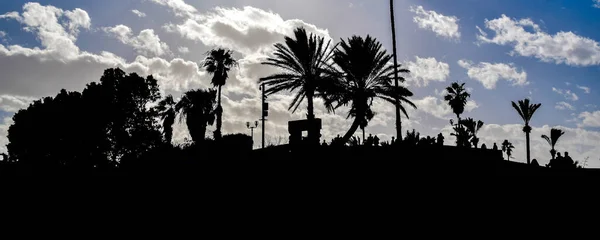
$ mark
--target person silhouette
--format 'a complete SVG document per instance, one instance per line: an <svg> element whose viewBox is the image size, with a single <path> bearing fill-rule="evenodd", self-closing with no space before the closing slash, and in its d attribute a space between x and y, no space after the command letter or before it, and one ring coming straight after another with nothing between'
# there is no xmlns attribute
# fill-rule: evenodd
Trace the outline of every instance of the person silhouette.
<svg viewBox="0 0 600 240"><path fill-rule="evenodd" d="M327 144L325 140L323 140L322 145L323 146L327 146Z"/></svg>
<svg viewBox="0 0 600 240"><path fill-rule="evenodd" d="M437 145L442 146L444 145L444 137L442 133L439 133L437 137Z"/></svg>
<svg viewBox="0 0 600 240"><path fill-rule="evenodd" d="M363 141L365 141L365 145L369 146L373 146L373 142L374 140L372 134L369 134L368 138L365 140Z"/></svg>
<svg viewBox="0 0 600 240"><path fill-rule="evenodd" d="M391 138L391 144L392 146L395 142L395 138L393 135Z"/></svg>
<svg viewBox="0 0 600 240"><path fill-rule="evenodd" d="M498 150L498 147L496 143L494 143L493 146L493 150L496 151Z"/></svg>
<svg viewBox="0 0 600 240"><path fill-rule="evenodd" d="M487 150L487 147L485 143L481 145L481 149L486 150Z"/></svg>
<svg viewBox="0 0 600 240"><path fill-rule="evenodd" d="M377 135L375 137L374 135L373 141L373 145L375 146L379 146L380 142L379 144L380 140Z"/></svg>
<svg viewBox="0 0 600 240"><path fill-rule="evenodd" d="M564 159L565 164L569 164L567 165L572 166L574 163L573 159L570 157L568 152L564 152L565 155L563 159Z"/></svg>
<svg viewBox="0 0 600 240"><path fill-rule="evenodd" d="M531 164L532 165L536 167L539 167L540 166L537 160L535 159L534 158Z"/></svg>

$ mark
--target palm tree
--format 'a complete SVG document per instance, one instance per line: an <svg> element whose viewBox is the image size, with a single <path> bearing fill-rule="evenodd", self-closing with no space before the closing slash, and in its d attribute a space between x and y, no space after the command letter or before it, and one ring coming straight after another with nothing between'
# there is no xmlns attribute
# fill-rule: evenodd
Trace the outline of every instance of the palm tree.
<svg viewBox="0 0 600 240"><path fill-rule="evenodd" d="M222 135L221 131L222 123L222 114L223 110L221 104L221 97L222 93L221 88L225 85L228 78L228 72L233 66L237 65L237 61L232 57L233 51L220 48L218 49L214 49L206 53L207 57L204 61L203 67L205 68L208 73L213 74L212 82L213 86L218 88L218 94L217 107L215 111L216 115L217 125L214 134L215 139L220 139Z"/></svg>
<svg viewBox="0 0 600 240"><path fill-rule="evenodd" d="M466 118L468 119L461 120L461 124L465 127L470 136L470 140L474 147L474 148L478 148L478 145L479 139L476 134L480 131L484 124L484 122L480 120L476 121L475 120L471 118Z"/></svg>
<svg viewBox="0 0 600 240"><path fill-rule="evenodd" d="M530 104L530 99L526 99L518 101L518 105L513 100L512 105L515 110L516 110L523 120L525 124L523 131L526 135L526 140L527 160L527 164L530 164L530 133L532 129L529 125L533 115L541 106L541 104Z"/></svg>
<svg viewBox="0 0 600 240"><path fill-rule="evenodd" d="M172 136L173 130L172 125L174 124L177 113L175 107L176 103L173 99L173 95L168 95L167 97L159 102L157 108L161 118L163 127L163 132L166 142L170 144L172 140Z"/></svg>
<svg viewBox="0 0 600 240"><path fill-rule="evenodd" d="M448 93L443 99L448 102L454 113L457 116L458 122L459 125L461 120L460 116L464 111L467 102L471 95L466 90L464 87L465 83L460 84L455 82L448 87L446 89Z"/></svg>
<svg viewBox="0 0 600 240"><path fill-rule="evenodd" d="M555 158L556 153L555 146L560 137L564 135L566 133L562 130L554 128L551 129L550 137L549 137L546 135L542 135L541 137L547 141L550 144L551 148L550 152L552 157L552 160L556 159Z"/></svg>
<svg viewBox="0 0 600 240"><path fill-rule="evenodd" d="M396 36L394 6L394 0L390 0L390 12L391 20L393 51L394 69L398 69L399 65L398 66L397 55ZM402 139L401 133L402 135L401 117L400 110L401 112L400 103L400 99L396 97L395 101L396 127L396 135L397 139ZM399 88L399 81L398 72L400 71L395 71L394 80L394 86Z"/></svg>
<svg viewBox="0 0 600 240"><path fill-rule="evenodd" d="M194 142L197 143L205 140L205 136L207 125L213 125L215 118L216 90L192 90L185 93L181 100L175 105L175 111L180 113L180 121L185 117L187 126L191 137Z"/></svg>
<svg viewBox="0 0 600 240"><path fill-rule="evenodd" d="M295 112L303 100L307 99L307 108L308 112L307 119L312 123L315 119L313 101L315 97L324 97L320 92L321 84L325 78L328 78L329 67L327 62L331 59L333 51L329 50L330 46L330 41L325 43L324 37L319 37L313 34L308 35L304 28L300 27L294 30L295 39L289 37L285 37L285 44L279 43L275 44L275 49L274 56L261 63L279 68L282 72L271 75L260 79L259 83L264 84L268 87L264 93L268 95L284 91L298 92L290 105L289 110ZM308 137L312 143L316 144L320 143L315 129L308 130Z"/></svg>
<svg viewBox="0 0 600 240"><path fill-rule="evenodd" d="M369 36L365 38L354 36L347 41L342 40L338 48L336 48L333 59L342 74L333 74L340 77L339 81L326 91L327 95L325 99L326 106L331 106L334 110L341 106L350 105L350 110L348 114L348 118L353 117L354 121L351 127L342 139L343 143L347 142L359 127L365 126L374 115L371 106L375 97L396 105L396 98L416 109L416 105L406 98L414 95L407 88L400 86L397 87L391 84L395 71L393 66L389 65L392 56L388 55L381 45L376 39ZM406 110L402 105L398 105L402 112L408 117Z"/></svg>
<svg viewBox="0 0 600 240"><path fill-rule="evenodd" d="M502 151L507 153L508 159L506 160L510 161L511 155L514 148L513 144L507 140L503 140L505 141L502 144Z"/></svg>

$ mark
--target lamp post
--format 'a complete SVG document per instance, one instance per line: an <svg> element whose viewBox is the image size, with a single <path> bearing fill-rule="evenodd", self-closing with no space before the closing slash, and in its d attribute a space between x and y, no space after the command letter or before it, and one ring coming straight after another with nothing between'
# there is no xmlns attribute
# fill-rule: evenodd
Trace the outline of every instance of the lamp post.
<svg viewBox="0 0 600 240"><path fill-rule="evenodd" d="M253 139L253 130L258 127L258 121L256 121L255 120L254 125L250 125L252 124L249 122L246 123L247 129L248 127L251 131L251 137L253 142L254 137Z"/></svg>

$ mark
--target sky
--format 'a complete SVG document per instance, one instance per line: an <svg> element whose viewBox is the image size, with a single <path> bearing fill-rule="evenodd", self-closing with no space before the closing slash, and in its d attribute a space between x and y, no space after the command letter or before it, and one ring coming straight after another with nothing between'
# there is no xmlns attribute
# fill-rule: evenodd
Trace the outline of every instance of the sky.
<svg viewBox="0 0 600 240"><path fill-rule="evenodd" d="M210 76L198 67L208 50L215 48L233 49L240 65L232 70L227 84L223 89L224 133L249 133L245 123L260 119L260 95L257 80L278 70L259 64L274 51L272 47L299 26L334 43L355 35L376 37L390 53L392 49L389 2L382 0L115 0L92 1L45 0L36 2L12 0L0 4L0 145L0 152L6 152L7 132L15 112L26 107L35 99L55 95L62 89L81 91L87 83L99 80L105 68L117 67L143 75L152 75L158 79L163 94L172 94L176 99L189 89L210 87ZM409 110L410 119L403 118L403 131L416 129L422 136L443 133L447 145L455 144L448 121L456 116L443 100L444 89L453 82L465 83L472 96L463 116L485 121L485 125L478 135L488 147L507 139L515 145L514 161L525 162L525 139L522 120L511 106L511 102L527 98L543 105L532 118L531 155L542 164L548 163L550 146L540 136L554 127L566 131L556 147L559 152L567 151L576 160L588 167L600 167L600 43L600 2L596 0L395 0L398 58L403 67L411 70L404 83L415 95L410 99L418 106L418 110ZM269 96L270 114L265 131L267 144L287 143L287 121L305 118L306 110L302 106L295 114L287 110L294 96L288 92ZM376 100L373 104L376 115L365 131L387 142L395 133L393 106ZM316 116L323 119L323 136L328 141L339 134L343 135L349 128L352 119L346 119L347 108L328 114L321 101L316 100ZM189 137L185 126L175 125L174 141L179 144ZM261 128L255 130L255 141L260 147Z"/></svg>

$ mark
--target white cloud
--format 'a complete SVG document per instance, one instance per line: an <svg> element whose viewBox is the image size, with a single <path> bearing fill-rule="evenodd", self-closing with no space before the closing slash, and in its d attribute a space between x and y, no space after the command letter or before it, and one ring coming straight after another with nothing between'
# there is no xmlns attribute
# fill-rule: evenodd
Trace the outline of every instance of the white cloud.
<svg viewBox="0 0 600 240"><path fill-rule="evenodd" d="M553 86L552 90L557 93L564 96L566 100L577 101L579 100L579 97L574 93L569 90L558 89L554 87Z"/></svg>
<svg viewBox="0 0 600 240"><path fill-rule="evenodd" d="M88 82L97 81L106 68L119 67L128 72L137 72L141 75L154 75L160 83L163 90L175 91L188 89L192 87L207 86L203 81L205 73L200 70L195 62L176 58L169 61L161 58L150 58L139 56L133 62L129 62L114 54L107 52L96 54L82 51L76 46L77 32L73 29L86 28L91 25L86 18L87 13L83 13L78 10L70 11L65 11L52 6L42 6L36 3L29 3L24 5L22 14L10 14L14 19L18 19L41 43L41 48L28 48L17 45L4 46L0 44L0 72L4 73L0 83L0 94L3 98L3 102L9 101L6 96L14 96L10 99L36 98L54 95L62 88L73 90L82 90ZM66 15L70 12L69 17L60 18ZM5 104L2 108L10 108Z"/></svg>
<svg viewBox="0 0 600 240"><path fill-rule="evenodd" d="M569 86L572 84L569 82L565 82L566 85Z"/></svg>
<svg viewBox="0 0 600 240"><path fill-rule="evenodd" d="M8 138L7 140L8 130L9 128L12 124L13 123L12 118L6 117L6 119L5 117L1 123L0 121L0 153L7 153L6 145L9 143Z"/></svg>
<svg viewBox="0 0 600 240"><path fill-rule="evenodd" d="M587 94L590 94L591 93L591 89L589 87L577 85L578 88L582 90Z"/></svg>
<svg viewBox="0 0 600 240"><path fill-rule="evenodd" d="M582 124L579 126L586 127L600 127L600 111L597 111L593 112L582 112L579 116L580 119L582 119Z"/></svg>
<svg viewBox="0 0 600 240"><path fill-rule="evenodd" d="M591 104L586 104L585 107L590 108L597 108L597 105Z"/></svg>
<svg viewBox="0 0 600 240"><path fill-rule="evenodd" d="M594 2L593 7L598 8L600 8L600 0L593 0Z"/></svg>
<svg viewBox="0 0 600 240"><path fill-rule="evenodd" d="M156 35L152 29L148 29L142 30L138 36L133 36L132 30L128 26L122 25L118 25L111 28L104 28L104 31L110 34L120 40L124 44L132 46L139 54L155 56L162 56L170 53L169 46L165 42L161 42L160 38Z"/></svg>
<svg viewBox="0 0 600 240"><path fill-rule="evenodd" d="M164 26L165 29L177 31L184 37L188 39L202 42L205 45L211 47L221 47L233 49L245 55L270 52L274 43L282 41L284 37L292 34L294 29L302 26L308 31L324 37L331 40L328 30L321 29L297 19L289 20L283 20L279 14L248 6L242 9L234 8L226 8L216 7L214 11L199 15L193 15L182 23L176 25L171 23Z"/></svg>
<svg viewBox="0 0 600 240"><path fill-rule="evenodd" d="M443 120L447 120L453 117L454 114L451 107L443 99L443 95L439 97L433 96L428 96L421 99L413 100L413 102L417 107L418 111L426 113ZM471 112L480 106L474 101L470 99L465 107L465 112ZM408 113L413 113L416 112L412 110Z"/></svg>
<svg viewBox="0 0 600 240"><path fill-rule="evenodd" d="M183 54L189 53L189 48L185 47L178 47L178 51Z"/></svg>
<svg viewBox="0 0 600 240"><path fill-rule="evenodd" d="M130 11L132 11L132 13L133 13L139 17L142 18L146 17L146 14L145 13L140 11L141 10L134 9Z"/></svg>
<svg viewBox="0 0 600 240"><path fill-rule="evenodd" d="M424 86L422 87L428 86L429 82L436 81L441 82L445 82L450 74L449 65L443 62L438 62L434 57L428 58L421 58L416 55L416 62L409 61L405 63L406 67L410 70L410 76L405 79L410 85L414 85L419 87Z"/></svg>
<svg viewBox="0 0 600 240"><path fill-rule="evenodd" d="M0 38L3 38L7 36L7 33L4 31L0 31Z"/></svg>
<svg viewBox="0 0 600 240"><path fill-rule="evenodd" d="M79 32L79 28L90 29L91 25L91 19L86 11L82 10L83 9L76 8L75 10L71 11L65 11L65 16L70 20L68 24L68 28L71 33L76 36Z"/></svg>
<svg viewBox="0 0 600 240"><path fill-rule="evenodd" d="M26 107L35 100L35 98L18 96L6 95L0 95L0 110L1 110L5 112L14 113L18 111L18 110Z"/></svg>
<svg viewBox="0 0 600 240"><path fill-rule="evenodd" d="M570 104L566 102L558 102L555 107L556 109L561 110L573 110L571 111L575 110L575 107L574 107Z"/></svg>
<svg viewBox="0 0 600 240"><path fill-rule="evenodd" d="M186 3L182 0L151 0L151 1L164 6L167 6L173 10L177 16L186 17L193 17L197 10L196 8Z"/></svg>
<svg viewBox="0 0 600 240"><path fill-rule="evenodd" d="M10 12L0 15L0 19L8 18L9 19L14 19L18 21L22 21L22 17L20 16L18 12Z"/></svg>
<svg viewBox="0 0 600 240"><path fill-rule="evenodd" d="M416 13L416 15L413 19L414 22L417 23L420 28L430 30L436 33L436 35L445 38L458 40L461 36L458 23L459 19L454 16L445 16L434 11L429 11L425 10L422 6L415 7L411 5L410 11Z"/></svg>
<svg viewBox="0 0 600 240"><path fill-rule="evenodd" d="M528 85L527 78L527 73L523 70L519 71L513 64L493 63L482 62L476 65L469 61L465 60L459 60L458 63L461 67L467 69L467 73L470 78L477 81L481 82L486 89L495 89L497 82L502 79L507 81L512 82L512 86L521 86Z"/></svg>
<svg viewBox="0 0 600 240"><path fill-rule="evenodd" d="M557 64L565 64L573 66L581 66L600 65L600 47L599 43L591 39L577 35L572 32L559 32L554 35L551 35L541 30L541 28L530 19L522 19L518 20L502 15L500 18L491 20L486 19L485 24L486 28L492 30L496 35L492 38L488 38L486 34L478 34L479 41L485 43L494 43L500 45L509 45L513 47L511 54L516 54L528 57L534 57L546 62L553 62ZM532 31L525 30L532 27Z"/></svg>

